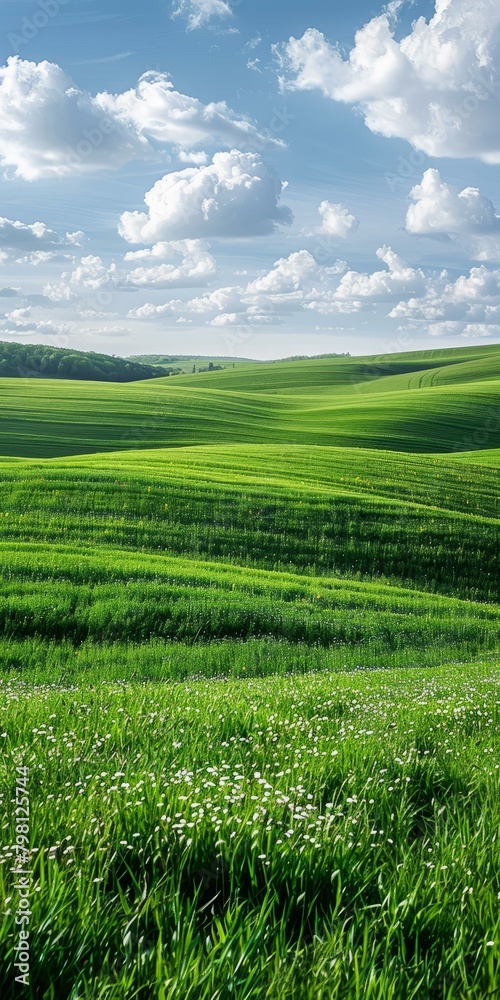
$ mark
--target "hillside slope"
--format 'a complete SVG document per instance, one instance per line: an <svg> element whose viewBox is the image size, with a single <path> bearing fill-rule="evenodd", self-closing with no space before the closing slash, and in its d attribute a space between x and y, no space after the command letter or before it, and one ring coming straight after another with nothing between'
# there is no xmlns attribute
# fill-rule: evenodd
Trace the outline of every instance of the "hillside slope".
<svg viewBox="0 0 500 1000"><path fill-rule="evenodd" d="M327 359L256 366L249 365L233 370L135 383L124 386L44 380L0 380L0 454L27 457L49 457L142 448L234 443L297 444L378 448L404 452L448 452L500 447L500 347L477 348L394 356L384 359Z"/></svg>
<svg viewBox="0 0 500 1000"><path fill-rule="evenodd" d="M5 459L0 463L0 624L5 641L0 646L0 663L71 664L74 654L145 664L150 655L157 662L199 662L198 647L206 650L204 668L210 672L231 661L254 671L296 669L298 663L324 665L415 665L485 654L496 648L500 618L497 606L496 540L498 536L496 470L446 458L324 448L259 446L231 446L222 456L216 448L171 449L37 462Z"/></svg>

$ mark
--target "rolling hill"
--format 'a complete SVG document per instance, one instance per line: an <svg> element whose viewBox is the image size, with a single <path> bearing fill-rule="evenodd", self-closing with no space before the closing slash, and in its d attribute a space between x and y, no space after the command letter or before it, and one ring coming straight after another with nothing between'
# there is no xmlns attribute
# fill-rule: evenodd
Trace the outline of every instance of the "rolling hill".
<svg viewBox="0 0 500 1000"><path fill-rule="evenodd" d="M378 448L404 452L451 452L500 447L500 347L485 347L373 358L327 359L253 366L248 365L232 370L120 385L58 381L56 392L50 380L0 380L0 454L25 457L49 457L140 448L239 443L292 444Z"/></svg>
<svg viewBox="0 0 500 1000"><path fill-rule="evenodd" d="M21 760L30 774L33 891L32 995L65 1000L121 1000L125 997L278 997L282 1000L372 996L373 1000L491 996L499 977L493 947L500 931L493 845L498 835L498 735L500 347L486 347L372 358L331 358L253 365L118 385L93 381L0 379L0 794L6 804L0 878L4 915L0 928L0 993L11 998L15 912L12 907L13 767Z"/></svg>
<svg viewBox="0 0 500 1000"><path fill-rule="evenodd" d="M54 642L67 651L68 643L140 647L144 643L270 643L274 656L293 657L297 642L312 650L321 647L331 663L361 658L373 663L441 662L450 655L470 655L495 648L499 625L492 602L497 600L498 483L496 466L500 445L500 346L491 346L365 358L327 358L254 365L123 385L49 380L0 380L0 559L4 576L1 627L17 649L35 643L37 658L46 661Z"/></svg>

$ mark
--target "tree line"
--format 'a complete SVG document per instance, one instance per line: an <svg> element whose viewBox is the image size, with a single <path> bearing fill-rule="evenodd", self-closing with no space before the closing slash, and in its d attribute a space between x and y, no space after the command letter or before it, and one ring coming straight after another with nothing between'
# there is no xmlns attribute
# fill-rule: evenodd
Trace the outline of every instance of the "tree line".
<svg viewBox="0 0 500 1000"><path fill-rule="evenodd" d="M117 357L91 352L84 352L50 346L21 344L9 342L0 342L0 377L19 377L54 378L95 381L128 382L168 376L180 373L182 369L171 367L156 367Z"/></svg>

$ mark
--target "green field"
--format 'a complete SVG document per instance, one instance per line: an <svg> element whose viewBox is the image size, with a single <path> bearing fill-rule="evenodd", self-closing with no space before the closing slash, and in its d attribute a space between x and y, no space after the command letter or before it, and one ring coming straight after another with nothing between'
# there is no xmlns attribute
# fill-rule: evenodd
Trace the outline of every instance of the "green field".
<svg viewBox="0 0 500 1000"><path fill-rule="evenodd" d="M292 444L377 448L408 452L436 453L500 447L500 346L371 358L344 358L245 366L232 370L134 383L123 386L102 383L0 378L0 454L27 457L57 457L75 454L132 449L239 443Z"/></svg>
<svg viewBox="0 0 500 1000"><path fill-rule="evenodd" d="M125 385L22 379L0 379L0 713L2 814L0 992L7 1000L21 995L14 981L16 890L10 867L15 845L13 798L16 766L30 767L32 954L29 1000L362 1000L487 1000L500 982L498 733L500 346L370 358L336 358L254 365Z"/></svg>

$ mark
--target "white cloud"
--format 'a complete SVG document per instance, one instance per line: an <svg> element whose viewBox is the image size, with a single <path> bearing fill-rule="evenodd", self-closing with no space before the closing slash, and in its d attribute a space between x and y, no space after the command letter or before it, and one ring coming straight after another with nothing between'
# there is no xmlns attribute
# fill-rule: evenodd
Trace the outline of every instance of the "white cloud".
<svg viewBox="0 0 500 1000"><path fill-rule="evenodd" d="M30 319L28 312L25 316L22 310L16 310L0 322L0 336L33 336L37 335L55 337L65 337L72 332L70 327L65 324L58 324L51 321L43 321Z"/></svg>
<svg viewBox="0 0 500 1000"><path fill-rule="evenodd" d="M394 8L368 22L355 36L355 43L347 59L317 29L309 28L300 39L292 38L277 50L282 70L281 86L299 90L320 90L327 98L360 107L369 130L385 136L407 139L416 149L435 157L475 157L489 163L500 164L500 118L498 111L500 80L497 69L500 55L500 6L493 0L435 0L435 14L429 21L420 16L413 24L410 33L398 42L395 37Z"/></svg>
<svg viewBox="0 0 500 1000"><path fill-rule="evenodd" d="M475 323L467 323L452 321L431 324L428 328L428 331L431 336L459 336L471 339L488 336L496 335L500 335L500 325L491 325Z"/></svg>
<svg viewBox="0 0 500 1000"><path fill-rule="evenodd" d="M97 95L95 100L99 108L108 113L112 119L133 127L137 133L158 143L178 147L186 151L204 141L229 146L238 145L243 148L283 145L278 140L262 136L251 122L230 109L225 102L214 102L204 105L198 100L175 91L172 83L166 74L150 70L140 78L137 87L122 94L114 95L103 93Z"/></svg>
<svg viewBox="0 0 500 1000"><path fill-rule="evenodd" d="M262 42L262 37L258 34L252 38L245 43L242 49L242 53L254 51Z"/></svg>
<svg viewBox="0 0 500 1000"><path fill-rule="evenodd" d="M173 10L173 16L180 16L186 19L188 30L193 30L201 27L206 24L214 18L219 19L225 19L232 15L231 5L223 0L179 0L178 6Z"/></svg>
<svg viewBox="0 0 500 1000"><path fill-rule="evenodd" d="M322 224L317 231L321 233L335 237L342 240L347 239L348 236L357 229L359 225L359 221L354 215L350 214L347 208L341 204L336 204L325 200L321 202L318 210L322 220Z"/></svg>
<svg viewBox="0 0 500 1000"><path fill-rule="evenodd" d="M270 271L244 285L223 287L187 301L172 300L160 305L146 304L130 313L132 317L153 319L166 314L179 314L196 315L214 327L234 326L240 324L259 326L281 323L286 316L304 309L322 312L343 312L343 304L334 301L334 290L345 267L344 261L339 261L331 267L320 266L308 251L302 250L277 261Z"/></svg>
<svg viewBox="0 0 500 1000"><path fill-rule="evenodd" d="M273 265L273 269L262 276L251 281L247 286L246 293L255 294L281 294L295 292L301 289L308 280L318 272L318 266L313 256L306 249L292 254L287 258L280 259Z"/></svg>
<svg viewBox="0 0 500 1000"><path fill-rule="evenodd" d="M197 240L186 240L169 243L158 243L149 251L141 251L129 253L125 256L126 260L136 259L142 255L148 259L161 257L168 258L173 262L158 264L152 267L139 267L131 271L125 278L125 283L137 287L179 287L200 286L206 284L217 272L216 260Z"/></svg>
<svg viewBox="0 0 500 1000"><path fill-rule="evenodd" d="M469 276L460 276L454 284L448 287L459 301L475 301L486 302L500 298L500 270L489 270L483 265L471 268Z"/></svg>
<svg viewBox="0 0 500 1000"><path fill-rule="evenodd" d="M18 56L9 58L6 65L0 68L0 162L5 170L29 181L95 172L104 169L115 169L135 159L165 159L164 147L185 152L202 142L228 146L238 145L244 149L280 144L278 140L262 136L251 122L237 115L223 102L204 104L197 100L177 92L166 74L151 71L143 75L135 88L121 94L99 93L95 96L81 90L58 65L45 61L38 64L22 60Z"/></svg>
<svg viewBox="0 0 500 1000"><path fill-rule="evenodd" d="M110 116L92 95L78 89L59 66L45 61L37 64L12 57L0 71L0 158L3 166L26 180L35 180L46 177L60 177L71 174L118 167L132 159L151 155L150 144L130 121L120 121L116 115Z"/></svg>
<svg viewBox="0 0 500 1000"><path fill-rule="evenodd" d="M207 284L217 271L215 259L199 241L186 240L169 243L159 243L151 248L126 254L125 262L129 263L138 260L159 260L164 261L151 267L140 266L128 271L118 268L115 262L106 265L100 256L90 255L82 258L72 271L63 272L60 281L47 284L44 289L44 295L54 303L67 303L84 298L90 306L90 315L99 313L102 305L108 305L111 294L119 290L132 291L139 288L200 287ZM99 300L104 291L107 302Z"/></svg>
<svg viewBox="0 0 500 1000"><path fill-rule="evenodd" d="M63 259L69 255L61 252L66 249L73 250L82 243L85 237L83 232L66 233L64 238L40 222L26 224L16 220L0 217L0 254L3 261L13 258L22 264L38 265L59 258ZM20 253L25 253L24 257L16 257Z"/></svg>
<svg viewBox="0 0 500 1000"><path fill-rule="evenodd" d="M472 339L498 334L500 327L500 269L490 269L481 264L452 280L446 269L440 272L412 266L385 245L377 251L377 256L386 266L371 273L348 270L344 261L339 260L332 266L321 265L307 250L298 251L276 261L268 271L240 285L220 287L189 299L172 298L160 304L147 302L129 312L129 318L154 320L167 315L181 322L189 320L219 329L239 327L246 328L287 323L292 315L311 313L325 317L377 312L392 319L409 321L398 330L422 330L433 336L454 336Z"/></svg>
<svg viewBox="0 0 500 1000"><path fill-rule="evenodd" d="M402 295L417 295L425 293L426 279L424 272L420 269L414 269L389 247L385 246L377 250L377 257L387 265L387 270L370 273L362 273L354 271L349 271L343 275L335 295L338 300L390 301Z"/></svg>
<svg viewBox="0 0 500 1000"><path fill-rule="evenodd" d="M461 275L454 281L450 281L446 271L428 278L424 294L398 302L389 313L390 318L403 319L425 324L432 335L439 336L454 334L466 336L485 336L489 330L495 334L500 324L500 269L489 270L483 265L471 268L468 275Z"/></svg>
<svg viewBox="0 0 500 1000"><path fill-rule="evenodd" d="M119 234L130 243L138 243L189 238L250 236L271 234L281 224L290 224L293 218L290 209L279 205L280 196L285 186L270 167L263 163L259 154L232 151L215 153L211 165L171 172L162 177L144 197L148 212L126 212L120 217Z"/></svg>
<svg viewBox="0 0 500 1000"><path fill-rule="evenodd" d="M229 286L217 289L202 296L185 301L177 299L168 301L160 305L155 305L148 303L131 311L128 316L135 318L152 318L170 313L185 312L202 316L217 313L223 313L231 311L242 312L246 308L241 299L244 289L238 286L234 287Z"/></svg>
<svg viewBox="0 0 500 1000"><path fill-rule="evenodd" d="M191 165L199 166L203 166L208 163L210 158L205 151L187 151L181 149L178 154L180 162Z"/></svg>
<svg viewBox="0 0 500 1000"><path fill-rule="evenodd" d="M309 290L318 282L323 284L332 278L337 278L345 269L344 262L338 262L331 267L321 267L307 250L303 250L292 254L287 258L280 259L273 265L273 269L264 275L252 281L247 285L246 293L250 295L257 294L280 295Z"/></svg>
<svg viewBox="0 0 500 1000"><path fill-rule="evenodd" d="M387 246L377 250L377 256L387 267L369 274L347 269L344 261L338 261L331 267L321 266L307 250L301 250L277 261L269 271L244 285L223 287L186 301L173 299L160 305L147 303L129 315L150 319L167 314L194 315L212 326L259 325L280 322L293 313L304 311L324 315L348 315L382 306L390 309L389 316L395 319L408 319L418 324L425 323L431 333L446 333L446 323L458 324L453 329L463 336L483 336L485 330L500 326L500 270L488 270L483 264L451 282L447 271L426 273L422 268L414 268Z"/></svg>
<svg viewBox="0 0 500 1000"><path fill-rule="evenodd" d="M33 266L35 267L50 262L61 261L65 261L65 262L73 260L73 256L71 254L67 254L45 251L34 251L22 257L16 258L16 263Z"/></svg>
<svg viewBox="0 0 500 1000"><path fill-rule="evenodd" d="M196 240L180 240L171 242L165 241L159 242L148 248L143 248L133 251L128 251L124 256L124 262L132 262L148 260L172 260L180 254L184 256L195 255L206 250L207 246L200 241Z"/></svg>
<svg viewBox="0 0 500 1000"><path fill-rule="evenodd" d="M406 229L410 234L443 237L452 236L459 237L464 245L477 260L497 260L500 256L500 217L496 213L493 203L480 192L478 188L468 187L461 191L443 182L437 169L429 169L424 173L421 183L414 186L410 193L414 204L409 207L406 219Z"/></svg>
<svg viewBox="0 0 500 1000"><path fill-rule="evenodd" d="M90 309L80 309L78 314L81 319L85 320L110 319L119 318L120 313L88 308Z"/></svg>
<svg viewBox="0 0 500 1000"><path fill-rule="evenodd" d="M210 325L214 327L225 327L238 325L242 323L242 318L240 313L221 313L216 316L210 321Z"/></svg>
<svg viewBox="0 0 500 1000"><path fill-rule="evenodd" d="M69 302L79 297L102 291L103 289L116 288L122 283L114 262L108 268L99 256L89 255L82 258L73 271L63 273L60 282L53 284L47 284L43 290L44 295L54 302Z"/></svg>
<svg viewBox="0 0 500 1000"><path fill-rule="evenodd" d="M236 327L242 325L260 326L281 325L285 322L278 314L253 312L248 311L243 318L241 314L233 313L227 313L218 315L210 321L210 326L218 328Z"/></svg>
<svg viewBox="0 0 500 1000"><path fill-rule="evenodd" d="M24 321L31 318L31 313L32 311L30 306L25 307L20 307L13 310L5 314L5 319L8 321L12 321L16 322L20 321Z"/></svg>

